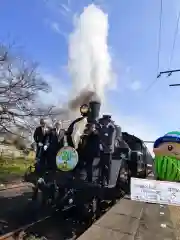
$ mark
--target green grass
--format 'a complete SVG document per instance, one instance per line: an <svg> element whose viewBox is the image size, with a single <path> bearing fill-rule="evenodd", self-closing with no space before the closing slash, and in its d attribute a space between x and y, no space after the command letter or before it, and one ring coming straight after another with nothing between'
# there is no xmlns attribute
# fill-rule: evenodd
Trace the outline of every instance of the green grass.
<svg viewBox="0 0 180 240"><path fill-rule="evenodd" d="M15 182L21 178L24 174L29 166L33 164L34 162L34 160L29 158L25 160L24 158L17 158L12 160L10 159L1 159L0 162L0 184Z"/></svg>

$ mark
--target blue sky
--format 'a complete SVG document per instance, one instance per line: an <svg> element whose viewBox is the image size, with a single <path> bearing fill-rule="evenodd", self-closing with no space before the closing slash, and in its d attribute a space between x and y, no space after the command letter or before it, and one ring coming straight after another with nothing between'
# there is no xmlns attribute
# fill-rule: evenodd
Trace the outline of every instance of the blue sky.
<svg viewBox="0 0 180 240"><path fill-rule="evenodd" d="M117 85L116 90L108 93L108 105L117 121L127 130L135 133L145 139L153 140L160 135L172 130L176 130L180 128L180 113L179 100L180 88L169 88L168 83L177 83L180 77L180 74L174 74L171 78L161 77L148 92L147 88L156 77L157 65L158 32L159 22L160 0L102 0L96 1L109 16L109 45L111 54L113 61L113 67L117 77ZM72 23L74 14L78 14L82 12L83 8L93 2L86 0L28 0L1 0L0 5L0 41L6 43L15 41L18 50L24 57L39 63L44 74L52 84L54 93L52 101L56 95L62 100L65 96L64 92L70 87L71 81L66 69L68 58L68 35L72 31L73 27ZM165 70L169 68L169 62L178 12L180 8L179 0L163 0L163 7L162 30L162 39L160 57L160 71ZM171 68L180 68L180 38L178 34Z"/></svg>

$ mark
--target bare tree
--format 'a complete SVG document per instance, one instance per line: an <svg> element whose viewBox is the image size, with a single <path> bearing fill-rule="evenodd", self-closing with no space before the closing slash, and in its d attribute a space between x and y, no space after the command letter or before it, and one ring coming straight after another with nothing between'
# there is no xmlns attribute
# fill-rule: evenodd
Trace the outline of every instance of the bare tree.
<svg viewBox="0 0 180 240"><path fill-rule="evenodd" d="M17 134L17 131L20 135L23 129L29 130L33 127L33 121L37 118L41 116L47 116L52 109L47 107L43 109L36 104L37 95L38 95L40 91L49 91L50 87L45 80L41 78L37 71L37 65L32 65L15 57L11 54L10 49L4 46L0 46L0 133L5 131L10 133ZM22 130L19 132L20 128Z"/></svg>
<svg viewBox="0 0 180 240"><path fill-rule="evenodd" d="M54 106L47 106L42 107L42 103L38 102L38 96L41 91L46 92L50 91L50 87L46 81L38 74L37 68L37 64L30 64L13 55L11 49L1 45L0 48L0 133L10 133L27 139L28 134L31 133L32 134L35 128L39 122L40 117L48 118L50 120L50 124L54 123L56 119L65 120L74 118L73 112L78 110L81 104L90 100L94 92L88 91L82 91L79 96L76 96L66 104L68 105L61 108ZM67 121L66 125L70 124Z"/></svg>

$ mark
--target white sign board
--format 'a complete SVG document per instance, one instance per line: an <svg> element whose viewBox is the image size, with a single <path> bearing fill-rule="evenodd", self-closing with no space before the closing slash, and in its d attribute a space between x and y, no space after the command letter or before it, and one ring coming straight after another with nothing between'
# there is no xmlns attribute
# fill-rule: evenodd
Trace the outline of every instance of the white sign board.
<svg viewBox="0 0 180 240"><path fill-rule="evenodd" d="M163 204L180 206L180 183L172 182L159 181L155 180L143 179L135 178L131 178L131 200L133 200L145 202Z"/></svg>

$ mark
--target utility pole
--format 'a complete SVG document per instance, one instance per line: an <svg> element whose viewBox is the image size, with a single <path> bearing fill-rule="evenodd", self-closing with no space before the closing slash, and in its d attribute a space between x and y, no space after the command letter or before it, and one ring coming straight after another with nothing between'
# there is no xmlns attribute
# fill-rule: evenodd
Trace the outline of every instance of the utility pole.
<svg viewBox="0 0 180 240"><path fill-rule="evenodd" d="M158 74L157 78L160 78L162 76L160 75L167 74L167 77L169 77L173 74L171 73L180 72L180 69L175 69L173 70L163 71ZM170 87L173 87L180 86L180 84L169 84Z"/></svg>

